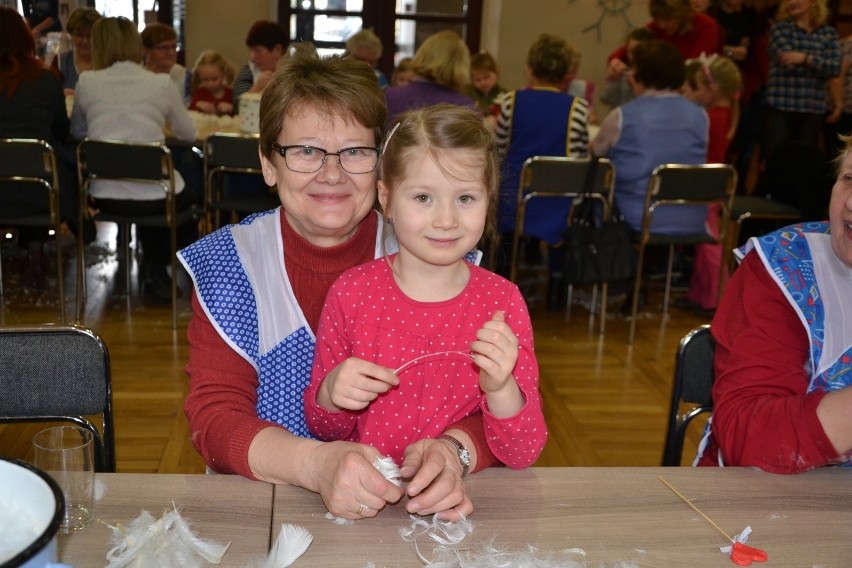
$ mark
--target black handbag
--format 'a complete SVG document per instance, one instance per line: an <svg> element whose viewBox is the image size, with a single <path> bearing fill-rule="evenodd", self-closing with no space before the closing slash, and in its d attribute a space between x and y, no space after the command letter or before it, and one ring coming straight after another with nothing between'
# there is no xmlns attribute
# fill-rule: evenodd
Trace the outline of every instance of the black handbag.
<svg viewBox="0 0 852 568"><path fill-rule="evenodd" d="M583 196L575 206L571 214L571 221L563 236L565 251L565 283L577 285L600 284L633 279L636 273L637 253L632 241L632 230L624 221L619 211L614 207L608 220L603 221L600 201L590 197L595 181L597 159L593 158L586 177Z"/></svg>

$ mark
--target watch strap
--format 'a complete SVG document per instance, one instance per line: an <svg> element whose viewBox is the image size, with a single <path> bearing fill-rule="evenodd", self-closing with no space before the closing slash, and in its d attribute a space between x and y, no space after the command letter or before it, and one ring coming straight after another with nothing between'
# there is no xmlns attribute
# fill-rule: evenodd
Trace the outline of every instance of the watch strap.
<svg viewBox="0 0 852 568"><path fill-rule="evenodd" d="M462 470L461 474L463 478L468 473L470 465L470 452L458 439L450 435L445 434L438 437L438 439L447 441L456 449Z"/></svg>

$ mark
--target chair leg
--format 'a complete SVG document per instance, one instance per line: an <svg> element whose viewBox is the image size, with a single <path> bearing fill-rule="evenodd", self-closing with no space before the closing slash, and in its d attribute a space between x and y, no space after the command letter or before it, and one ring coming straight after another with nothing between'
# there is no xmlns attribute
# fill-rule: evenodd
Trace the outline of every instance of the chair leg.
<svg viewBox="0 0 852 568"><path fill-rule="evenodd" d="M77 236L77 264L76 287L76 322L80 325L84 325L84 321L86 297L85 250L84 238L82 230L83 224L82 214L78 226L79 228Z"/></svg>
<svg viewBox="0 0 852 568"><path fill-rule="evenodd" d="M56 253L57 271L59 302L60 321L64 324L67 323L66 317L65 304L64 272L62 251L61 232L61 227L55 227Z"/></svg>
<svg viewBox="0 0 852 568"><path fill-rule="evenodd" d="M631 314L631 321L628 342L628 344L632 345L634 341L638 308L643 265L645 248L645 245L639 245L639 254L638 254L636 274L633 291Z"/></svg>
<svg viewBox="0 0 852 568"><path fill-rule="evenodd" d="M665 287L663 309L662 311L664 319L668 314L668 309L670 300L674 255L674 245L669 245L668 257L667 262L666 283Z"/></svg>
<svg viewBox="0 0 852 568"><path fill-rule="evenodd" d="M608 303L608 283L604 282L602 285L601 303L600 314L600 328L599 333L601 336L605 335L605 331L606 319Z"/></svg>
<svg viewBox="0 0 852 568"><path fill-rule="evenodd" d="M120 231L122 232L124 240L123 247L124 245L125 261L125 278L126 292L128 299L131 297L131 256L130 249L131 227L132 224L128 223L120 226Z"/></svg>
<svg viewBox="0 0 852 568"><path fill-rule="evenodd" d="M568 283L567 288L566 313L565 317L566 321L570 321L571 312L572 308L573 300L573 290L574 288L572 283Z"/></svg>

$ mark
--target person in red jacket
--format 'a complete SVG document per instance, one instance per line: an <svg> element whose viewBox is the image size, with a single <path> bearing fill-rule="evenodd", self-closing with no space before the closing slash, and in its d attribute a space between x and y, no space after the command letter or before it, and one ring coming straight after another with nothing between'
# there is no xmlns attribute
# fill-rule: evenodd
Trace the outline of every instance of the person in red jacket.
<svg viewBox="0 0 852 568"><path fill-rule="evenodd" d="M845 137L845 147L829 205L829 221L793 225L757 239L751 239L743 261L734 274L710 327L715 341L715 380L712 392L714 407L710 431L703 442L697 465L753 466L773 473L795 473L826 466L851 466L852 460L852 328L849 324L852 272L852 138Z"/></svg>
<svg viewBox="0 0 852 568"><path fill-rule="evenodd" d="M679 50L684 60L697 58L703 53L707 55L721 53L724 46L724 32L713 18L707 14L694 12L689 0L650 0L649 9L652 20L646 26L656 38L670 42ZM611 72L613 67L622 67L627 61L627 52L625 46L621 46L608 56L608 62Z"/></svg>

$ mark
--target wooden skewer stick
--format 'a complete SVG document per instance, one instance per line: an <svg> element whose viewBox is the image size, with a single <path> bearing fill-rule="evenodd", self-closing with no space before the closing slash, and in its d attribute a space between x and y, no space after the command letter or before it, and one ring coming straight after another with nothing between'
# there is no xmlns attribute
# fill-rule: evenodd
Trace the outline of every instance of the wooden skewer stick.
<svg viewBox="0 0 852 568"><path fill-rule="evenodd" d="M734 542L734 539L730 536L696 506L691 502L666 480L662 476L658 476L658 479L664 484L681 499L706 520L711 525L717 530L730 542Z"/></svg>

